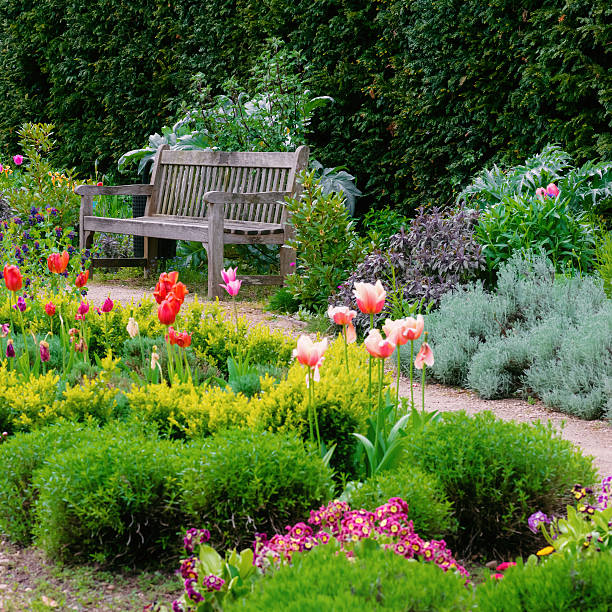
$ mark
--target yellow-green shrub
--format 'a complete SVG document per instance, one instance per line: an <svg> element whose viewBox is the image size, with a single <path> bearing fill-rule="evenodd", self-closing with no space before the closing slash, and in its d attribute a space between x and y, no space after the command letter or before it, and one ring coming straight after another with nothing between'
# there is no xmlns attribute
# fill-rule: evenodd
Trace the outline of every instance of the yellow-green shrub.
<svg viewBox="0 0 612 612"><path fill-rule="evenodd" d="M233 427L244 427L247 421L250 408L248 398L241 394L235 394L222 388L197 386L187 383L177 384L170 388L165 382L138 387L134 386L126 396L134 419L154 424L160 434L173 438L189 438L198 437Z"/></svg>
<svg viewBox="0 0 612 612"><path fill-rule="evenodd" d="M331 461L337 470L352 475L356 440L351 434L355 432L363 432L369 412L368 385L368 355L363 346L349 345L349 374L346 369L343 340L339 338L327 349L324 362L320 370L320 381L315 383L314 394L321 438L328 445L335 442L337 446ZM309 436L308 417L308 396L305 381L306 369L295 361L289 370L287 379L274 386L269 383L262 384L262 394L253 400L249 420L249 426L274 431L297 431L304 439ZM378 385L373 385L374 395Z"/></svg>

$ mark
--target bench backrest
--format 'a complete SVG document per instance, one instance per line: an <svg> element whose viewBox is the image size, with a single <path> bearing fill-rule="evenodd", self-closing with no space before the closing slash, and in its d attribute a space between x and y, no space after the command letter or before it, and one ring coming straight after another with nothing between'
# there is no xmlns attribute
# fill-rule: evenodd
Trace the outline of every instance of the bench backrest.
<svg viewBox="0 0 612 612"><path fill-rule="evenodd" d="M148 214L158 214L197 217L207 217L207 206L202 197L209 191L220 191L232 193L256 193L274 191L285 191L295 193L297 173L307 165L309 147L301 146L294 152L232 152L189 150L170 150L166 148L158 152L150 183L155 185L154 194ZM260 204L254 205L242 202L226 206L225 215L227 219L273 223L282 222L283 203Z"/></svg>

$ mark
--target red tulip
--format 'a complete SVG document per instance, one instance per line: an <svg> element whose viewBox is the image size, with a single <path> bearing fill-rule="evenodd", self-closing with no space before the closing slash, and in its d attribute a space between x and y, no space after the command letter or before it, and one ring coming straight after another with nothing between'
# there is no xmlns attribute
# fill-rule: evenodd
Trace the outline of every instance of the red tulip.
<svg viewBox="0 0 612 612"><path fill-rule="evenodd" d="M367 350L373 357L384 359L390 356L395 351L395 344L388 339L383 339L381 333L376 329L371 329L364 343Z"/></svg>
<svg viewBox="0 0 612 612"><path fill-rule="evenodd" d="M5 284L8 290L15 292L21 290L23 285L23 281L21 273L18 267L14 265L5 265L3 273Z"/></svg>
<svg viewBox="0 0 612 612"><path fill-rule="evenodd" d="M177 342L180 347L185 348L189 347L191 344L192 335L186 332L181 332L177 334Z"/></svg>
<svg viewBox="0 0 612 612"><path fill-rule="evenodd" d="M172 325L174 322L178 311L175 311L173 307L168 300L164 300L158 307L158 318L160 322L164 325Z"/></svg>
<svg viewBox="0 0 612 612"><path fill-rule="evenodd" d="M179 273L176 271L168 273L161 273L153 294L158 304L161 304L167 297L177 283Z"/></svg>
<svg viewBox="0 0 612 612"><path fill-rule="evenodd" d="M69 261L69 255L67 251L63 251L61 255L58 253L53 253L47 258L47 262L48 268L50 272L60 274L65 271Z"/></svg>
<svg viewBox="0 0 612 612"><path fill-rule="evenodd" d="M186 286L182 282L178 282L172 287L171 293L179 300L181 305L182 305L185 297L189 292Z"/></svg>
<svg viewBox="0 0 612 612"><path fill-rule="evenodd" d="M383 308L385 303L386 293L380 281L378 280L375 285L368 283L355 283L354 290L354 295L356 298L359 309L365 314L378 314Z"/></svg>
<svg viewBox="0 0 612 612"><path fill-rule="evenodd" d="M107 313L113 310L114 304L110 297L107 297L104 302L101 308L101 312L103 313Z"/></svg>
<svg viewBox="0 0 612 612"><path fill-rule="evenodd" d="M75 282L76 287L81 288L85 286L88 281L89 277L89 270L85 270L84 272L77 275Z"/></svg>
<svg viewBox="0 0 612 612"><path fill-rule="evenodd" d="M56 309L55 305L51 302L50 302L46 304L45 303L44 309L47 315L51 317L56 313Z"/></svg>

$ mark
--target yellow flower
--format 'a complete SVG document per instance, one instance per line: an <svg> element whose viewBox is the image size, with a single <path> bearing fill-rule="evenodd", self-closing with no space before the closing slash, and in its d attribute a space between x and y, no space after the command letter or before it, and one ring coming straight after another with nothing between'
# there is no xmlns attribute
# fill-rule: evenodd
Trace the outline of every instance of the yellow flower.
<svg viewBox="0 0 612 612"><path fill-rule="evenodd" d="M536 555L539 556L546 556L551 554L555 552L555 548L552 546L547 546L538 551L537 551Z"/></svg>

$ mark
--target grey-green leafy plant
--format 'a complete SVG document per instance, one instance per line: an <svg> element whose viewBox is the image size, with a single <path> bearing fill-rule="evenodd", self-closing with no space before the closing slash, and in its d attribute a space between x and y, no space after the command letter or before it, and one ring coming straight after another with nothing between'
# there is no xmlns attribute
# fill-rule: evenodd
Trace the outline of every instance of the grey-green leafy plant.
<svg viewBox="0 0 612 612"><path fill-rule="evenodd" d="M538 187L545 187L554 182L560 192L558 198L558 209L566 209L572 212L589 211L602 212L612 206L612 161L595 162L589 161L579 167L572 166L572 157L556 144L549 144L539 153L527 159L525 163L505 170L495 165L490 169L484 169L476 175L470 184L457 196L457 202L480 208L488 208L509 198L532 197Z"/></svg>

